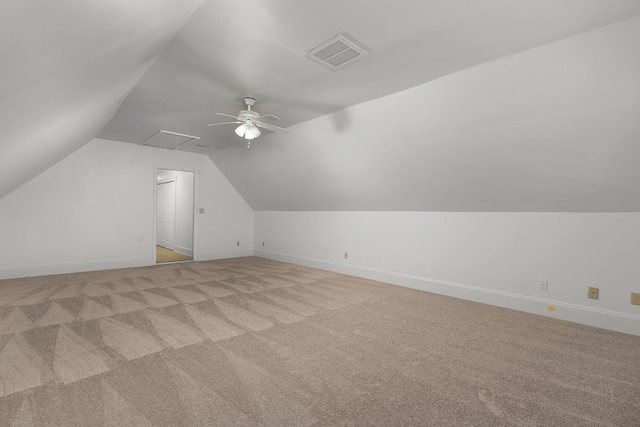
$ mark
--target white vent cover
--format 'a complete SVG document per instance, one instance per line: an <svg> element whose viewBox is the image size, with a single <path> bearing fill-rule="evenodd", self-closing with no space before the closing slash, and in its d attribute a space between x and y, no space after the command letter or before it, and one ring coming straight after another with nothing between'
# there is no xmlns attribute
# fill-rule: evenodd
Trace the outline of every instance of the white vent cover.
<svg viewBox="0 0 640 427"><path fill-rule="evenodd" d="M366 51L358 46L353 42L349 40L342 35L339 35L307 52L306 56L311 59L321 64L334 71L344 67L362 58L367 55Z"/></svg>
<svg viewBox="0 0 640 427"><path fill-rule="evenodd" d="M163 130L160 130L139 144L149 146L168 149L176 149L180 146L192 140L199 140L199 137L187 135Z"/></svg>

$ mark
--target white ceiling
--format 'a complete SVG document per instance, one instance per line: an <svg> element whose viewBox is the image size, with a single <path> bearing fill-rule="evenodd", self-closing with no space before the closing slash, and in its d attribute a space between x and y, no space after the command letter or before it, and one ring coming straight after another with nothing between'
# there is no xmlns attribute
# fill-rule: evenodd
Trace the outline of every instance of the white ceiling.
<svg viewBox="0 0 640 427"><path fill-rule="evenodd" d="M186 24L128 96L116 115L100 134L100 138L139 143L161 129L200 136L200 142L219 150L239 143L231 127L205 127L207 123L224 120L214 112L234 114L244 107L242 100L245 95L257 97L256 110L264 114L276 114L282 119L281 124L286 127L418 85L475 65L596 28L640 12L640 1L563 0L523 1L502 0L482 1L421 0L387 1L345 0L305 1L282 0L262 1L223 1L206 1ZM371 52L365 59L337 72L331 71L304 57L307 51L344 31ZM184 150L199 151L192 142Z"/></svg>
<svg viewBox="0 0 640 427"><path fill-rule="evenodd" d="M3 0L0 4L0 120L0 199L4 196L93 139L111 119L131 90L200 4L202 0L136 0L87 1L83 0L48 1L42 0Z"/></svg>
<svg viewBox="0 0 640 427"><path fill-rule="evenodd" d="M445 210L610 211L639 209L638 193L624 182L637 176L626 168L640 134L630 114L638 105L637 49L636 20L612 26L623 30L595 29L640 15L640 0L584 0L490 1L450 0L363 1L353 0L289 1L158 1L60 2L8 0L0 6L0 50L6 67L0 68L0 120L6 137L0 143L0 198L96 136L138 144L161 129L202 137L197 143L211 149L185 144L180 149L208 154L254 210ZM292 132L286 136L264 132L248 151L230 126L205 127L222 118L214 112L237 113L246 94L258 98L254 109L263 114L277 114ZM370 52L366 58L335 73L304 57L307 51L339 33L346 33ZM613 136L604 149L591 140L592 152L582 154L578 143L596 132ZM552 154L542 179L537 173ZM604 85L606 90L586 90L595 84ZM629 95L619 94L624 81ZM604 118L599 128L593 117ZM592 67L585 74L579 64Z"/></svg>

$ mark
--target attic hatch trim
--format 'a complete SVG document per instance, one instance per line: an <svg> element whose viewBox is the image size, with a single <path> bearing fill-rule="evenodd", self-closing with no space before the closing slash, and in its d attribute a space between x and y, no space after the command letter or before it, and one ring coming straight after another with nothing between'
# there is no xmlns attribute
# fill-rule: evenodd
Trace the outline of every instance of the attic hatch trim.
<svg viewBox="0 0 640 427"><path fill-rule="evenodd" d="M338 35L312 49L306 53L306 57L334 71L336 71L356 61L365 57L368 53L362 48L358 46L352 41L347 38L343 35Z"/></svg>
<svg viewBox="0 0 640 427"><path fill-rule="evenodd" d="M159 130L151 136L138 144L152 147L161 148L172 150L176 150L184 144L193 140L200 140L200 137L183 134L164 130Z"/></svg>

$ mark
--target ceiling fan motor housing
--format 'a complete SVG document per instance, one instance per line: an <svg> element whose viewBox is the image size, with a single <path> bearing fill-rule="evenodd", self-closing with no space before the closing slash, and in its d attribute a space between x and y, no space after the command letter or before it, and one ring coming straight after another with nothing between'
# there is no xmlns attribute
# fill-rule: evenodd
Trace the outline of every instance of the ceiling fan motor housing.
<svg viewBox="0 0 640 427"><path fill-rule="evenodd" d="M252 111L251 107L255 104L255 98L251 97L245 97L244 99L247 109L239 112L237 116L224 113L215 113L235 120L231 122L215 123L209 124L206 126L211 126L231 124L241 124L236 129L236 134L241 137L250 140L260 136L261 132L258 128L263 128L272 131L287 133L289 132L285 129L262 121L262 119L269 117L279 120L278 116L272 115L267 115L261 116L258 112ZM246 136L250 134L250 138Z"/></svg>
<svg viewBox="0 0 640 427"><path fill-rule="evenodd" d="M244 121L248 119L255 119L260 116L259 115L258 113L250 110L243 110L239 112L238 118L240 121Z"/></svg>

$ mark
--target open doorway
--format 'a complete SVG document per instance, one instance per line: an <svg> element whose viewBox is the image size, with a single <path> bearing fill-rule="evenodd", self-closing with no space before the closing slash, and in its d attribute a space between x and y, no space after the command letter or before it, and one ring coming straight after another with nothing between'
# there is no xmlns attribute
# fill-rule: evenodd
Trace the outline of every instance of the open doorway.
<svg viewBox="0 0 640 427"><path fill-rule="evenodd" d="M156 180L156 255L156 263L162 263L192 261L194 257L194 173L174 170L158 169Z"/></svg>

